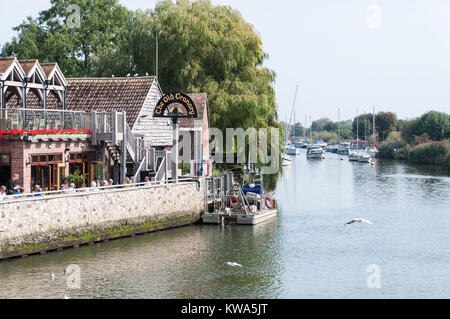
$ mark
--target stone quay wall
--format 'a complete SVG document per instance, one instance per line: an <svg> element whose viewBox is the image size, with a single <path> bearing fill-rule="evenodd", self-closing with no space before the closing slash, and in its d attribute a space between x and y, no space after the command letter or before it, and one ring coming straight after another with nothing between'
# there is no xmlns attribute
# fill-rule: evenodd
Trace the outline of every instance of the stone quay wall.
<svg viewBox="0 0 450 319"><path fill-rule="evenodd" d="M203 179L198 182L183 182L176 184L157 185L144 187L131 187L70 194L66 195L37 197L0 202L0 260L7 258L61 249L74 246L128 236L191 224L200 220L205 206L205 183Z"/></svg>

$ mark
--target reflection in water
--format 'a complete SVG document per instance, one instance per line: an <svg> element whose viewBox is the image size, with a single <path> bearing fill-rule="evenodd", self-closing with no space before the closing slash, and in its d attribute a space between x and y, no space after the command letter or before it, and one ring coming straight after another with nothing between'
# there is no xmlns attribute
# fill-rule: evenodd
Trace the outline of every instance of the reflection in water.
<svg viewBox="0 0 450 319"><path fill-rule="evenodd" d="M53 253L0 262L0 298L61 298L66 294L74 298L375 298L404 298L449 297L450 285L450 273L448 267L450 260L450 176L441 167L411 166L401 162L379 161L376 166L340 159L337 155L327 154L326 160L307 160L303 153L295 158L278 183L276 193L280 211L278 219L254 227L197 225ZM81 289L75 290L68 289L63 271L70 264L78 264L81 269ZM381 267L381 289L367 289L367 267L373 263ZM345 228L344 223L358 217L371 220L374 225L356 224ZM226 266L227 261L238 262L243 268ZM55 281L50 280L50 272L55 272Z"/></svg>
<svg viewBox="0 0 450 319"><path fill-rule="evenodd" d="M277 231L277 220L256 227L246 227L239 229L232 226L194 226L119 240L53 253L6 261L0 264L0 298L30 297L35 298L60 298L66 294L74 298L78 297L87 298L95 297L100 298L118 297L123 298L209 298L224 297L228 298L243 297L262 298L268 295L279 296L281 287L278 274L282 271L279 255L279 239L275 235ZM70 264L78 264L81 269L81 290L71 290L67 288L64 270ZM232 268L226 265L226 261L236 261L244 265L243 269ZM55 282L50 280L50 272L55 272ZM16 268L20 264L20 271Z"/></svg>

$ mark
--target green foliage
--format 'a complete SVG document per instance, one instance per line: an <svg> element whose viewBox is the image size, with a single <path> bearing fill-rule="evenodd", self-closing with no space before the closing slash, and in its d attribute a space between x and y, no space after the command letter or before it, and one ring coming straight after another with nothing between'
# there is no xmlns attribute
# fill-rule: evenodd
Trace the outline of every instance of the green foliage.
<svg viewBox="0 0 450 319"><path fill-rule="evenodd" d="M372 114L361 114L353 120L352 125L352 131L353 137L363 139L365 135L366 136L372 135L373 129L373 121Z"/></svg>
<svg viewBox="0 0 450 319"><path fill-rule="evenodd" d="M70 183L74 183L78 188L80 186L82 182L84 182L87 176L87 173L81 174L80 170L78 169L77 169L71 174L70 174L65 178L66 182Z"/></svg>
<svg viewBox="0 0 450 319"><path fill-rule="evenodd" d="M450 151L448 151L444 159L443 165L449 168L450 168Z"/></svg>
<svg viewBox="0 0 450 319"><path fill-rule="evenodd" d="M434 141L441 141L445 139L450 137L450 115L442 112L431 111L424 114L420 117L416 119L410 120L403 124L401 131L404 138L411 144L414 140L415 136L419 136L425 133Z"/></svg>
<svg viewBox="0 0 450 319"><path fill-rule="evenodd" d="M450 144L446 141L434 141L428 143L420 144L411 149L409 156L409 161L413 163L426 164L441 165L448 162L448 155L450 151Z"/></svg>
<svg viewBox="0 0 450 319"><path fill-rule="evenodd" d="M292 137L297 137L304 136L304 132L307 133L306 130L302 124L303 123L298 122L294 124L296 126L292 125L290 135ZM295 130L294 128L295 126ZM294 134L295 132L295 136Z"/></svg>
<svg viewBox="0 0 450 319"><path fill-rule="evenodd" d="M77 0L51 0L51 7L47 10L41 11L37 19L28 18L20 25L12 29L18 32L18 36L13 38L11 42L6 43L2 50L2 56L9 56L14 55L20 59L38 59L42 62L51 62L56 61L67 77L98 76L102 70L98 64L99 59L103 61L102 65L115 65L119 63L126 63L128 60L122 56L122 48L128 25L133 13L119 4L117 0L99 0L95 1ZM69 28L67 22L71 20L71 16L74 12L66 9L73 4L78 5L81 10L80 28Z"/></svg>
<svg viewBox="0 0 450 319"><path fill-rule="evenodd" d="M340 127L341 133L341 137L343 140L347 140L352 139L353 135L352 134L352 122L351 120L349 121L345 121L341 122Z"/></svg>
<svg viewBox="0 0 450 319"><path fill-rule="evenodd" d="M208 0L193 1L181 0L176 3L167 0L158 3L156 11L138 11L134 17L133 26L130 32L130 52L136 73L155 72L155 35L158 34L159 46L159 80L163 88L188 92L204 92L208 94L211 126L223 129L229 127L254 128L277 127L277 113L273 85L275 78L275 72L262 65L267 56L262 49L262 43L253 26L246 22L238 11L226 6L215 6Z"/></svg>
<svg viewBox="0 0 450 319"><path fill-rule="evenodd" d="M378 145L379 153L379 157L383 158L398 159L408 159L409 146L401 137L400 132L391 132L387 138Z"/></svg>
<svg viewBox="0 0 450 319"><path fill-rule="evenodd" d="M312 139L314 140L318 140L320 139L328 143L338 141L338 134L334 132L325 131L321 131L319 132L312 132Z"/></svg>
<svg viewBox="0 0 450 319"><path fill-rule="evenodd" d="M321 131L336 131L337 129L337 124L331 121L331 120L327 118L323 118L313 122L311 126L311 130L314 131L318 132Z"/></svg>

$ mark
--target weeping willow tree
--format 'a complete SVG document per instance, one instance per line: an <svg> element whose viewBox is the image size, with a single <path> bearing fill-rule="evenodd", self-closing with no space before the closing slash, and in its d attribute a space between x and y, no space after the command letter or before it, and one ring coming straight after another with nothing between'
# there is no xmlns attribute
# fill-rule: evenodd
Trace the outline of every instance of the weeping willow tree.
<svg viewBox="0 0 450 319"><path fill-rule="evenodd" d="M276 73L263 65L268 56L262 49L262 42L252 25L246 22L238 11L226 6L215 6L208 0L195 1L181 0L175 3L168 0L159 3L155 10L137 11L131 23L128 50L136 68L132 72L143 74L156 72L156 37L158 37L159 55L158 72L160 84L166 90L198 93L202 92L207 93L210 111L210 125L223 131L227 128L244 128L278 128L277 111L273 86ZM280 151L281 139L276 145L269 145L270 149L274 148Z"/></svg>
<svg viewBox="0 0 450 319"><path fill-rule="evenodd" d="M162 87L166 89L197 93L204 92L208 94L211 126L223 129L228 127L255 128L277 126L277 113L273 85L275 78L275 72L265 67L263 63L267 56L262 49L262 42L252 26L246 22L238 11L226 6L213 6L209 0L194 1L182 0L175 3L169 0L158 3L155 11L136 12L130 32L130 54L133 58L136 74L155 73L156 34L158 36L159 50L159 80Z"/></svg>

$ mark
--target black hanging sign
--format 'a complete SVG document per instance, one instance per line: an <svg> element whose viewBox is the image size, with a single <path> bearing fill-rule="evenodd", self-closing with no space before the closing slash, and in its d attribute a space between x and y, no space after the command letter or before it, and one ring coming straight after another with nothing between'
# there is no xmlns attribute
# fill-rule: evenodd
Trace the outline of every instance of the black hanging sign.
<svg viewBox="0 0 450 319"><path fill-rule="evenodd" d="M164 95L160 100L155 107L153 117L184 118L198 118L197 108L193 100L187 95L179 92L175 92Z"/></svg>

